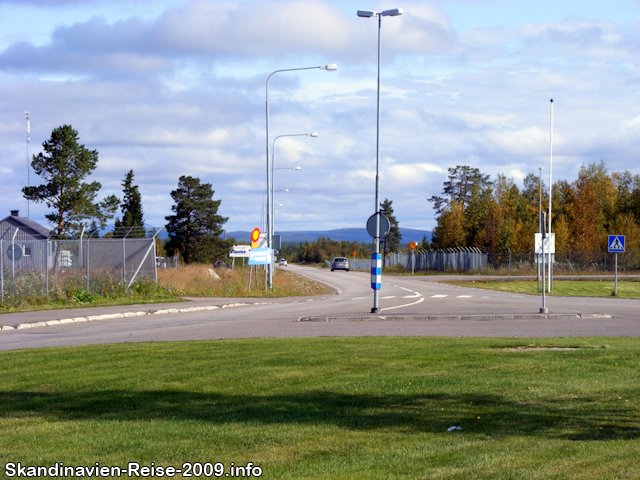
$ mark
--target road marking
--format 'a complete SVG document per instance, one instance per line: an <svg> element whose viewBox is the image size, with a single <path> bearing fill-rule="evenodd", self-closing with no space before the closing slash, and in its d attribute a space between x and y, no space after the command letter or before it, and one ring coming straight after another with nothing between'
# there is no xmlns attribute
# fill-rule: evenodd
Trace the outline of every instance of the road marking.
<svg viewBox="0 0 640 480"><path fill-rule="evenodd" d="M357 298L352 298L352 300L361 300L366 299L371 297L355 297Z"/></svg>
<svg viewBox="0 0 640 480"><path fill-rule="evenodd" d="M435 295L431 296L431 298L444 298L448 296L449 295Z"/></svg>
<svg viewBox="0 0 640 480"><path fill-rule="evenodd" d="M385 297L381 297L380 300L382 300L396 298L396 296L389 296Z"/></svg>
<svg viewBox="0 0 640 480"><path fill-rule="evenodd" d="M413 292L413 291L407 288L402 287L398 286L395 287L402 289L406 291Z"/></svg>
<svg viewBox="0 0 640 480"><path fill-rule="evenodd" d="M423 295L417 292L412 292L416 294L415 295L411 295L402 297L403 298L418 298L423 296Z"/></svg>
<svg viewBox="0 0 640 480"><path fill-rule="evenodd" d="M384 311L393 309L405 307L413 305L420 303L424 301L424 298L420 298L417 302L412 303L398 306L385 308L380 310L380 311Z"/></svg>
<svg viewBox="0 0 640 480"><path fill-rule="evenodd" d="M457 296L457 298L472 298L472 296L470 295L461 295Z"/></svg>

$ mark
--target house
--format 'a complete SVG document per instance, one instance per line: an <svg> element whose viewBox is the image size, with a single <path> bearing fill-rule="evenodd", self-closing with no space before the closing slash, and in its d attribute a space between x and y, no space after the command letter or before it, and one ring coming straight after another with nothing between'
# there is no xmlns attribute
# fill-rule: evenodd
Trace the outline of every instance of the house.
<svg viewBox="0 0 640 480"><path fill-rule="evenodd" d="M25 217L19 217L19 210L11 210L9 216L0 221L0 250L2 254L2 263L6 266L10 264L17 268L44 265L46 241L50 234L49 230L30 219Z"/></svg>

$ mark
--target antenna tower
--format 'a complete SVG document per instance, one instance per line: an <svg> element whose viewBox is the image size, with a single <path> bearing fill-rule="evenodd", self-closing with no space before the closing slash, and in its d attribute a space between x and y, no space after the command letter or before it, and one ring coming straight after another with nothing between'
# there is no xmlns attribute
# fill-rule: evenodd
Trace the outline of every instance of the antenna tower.
<svg viewBox="0 0 640 480"><path fill-rule="evenodd" d="M25 179L26 187L30 186L29 178L30 170L29 154L30 134L30 119L28 110L25 113L25 118L27 121L27 127L26 150L26 158L25 175ZM26 199L26 205L27 207L26 212L26 217L29 218L29 201L30 200Z"/></svg>

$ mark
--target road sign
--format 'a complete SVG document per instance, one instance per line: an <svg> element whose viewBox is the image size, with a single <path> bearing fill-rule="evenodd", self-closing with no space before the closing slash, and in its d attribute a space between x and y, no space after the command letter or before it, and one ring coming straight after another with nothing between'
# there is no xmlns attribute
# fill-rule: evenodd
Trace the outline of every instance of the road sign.
<svg viewBox="0 0 640 480"><path fill-rule="evenodd" d="M259 228L254 228L254 229L251 234L251 242L252 240L251 247L254 248L258 248L258 243L260 236L260 232Z"/></svg>
<svg viewBox="0 0 640 480"><path fill-rule="evenodd" d="M356 257L357 255L357 251L353 251L352 254L353 257Z"/></svg>
<svg viewBox="0 0 640 480"><path fill-rule="evenodd" d="M410 242L409 246L411 250L415 250L417 247L417 243L415 242Z"/></svg>
<svg viewBox="0 0 640 480"><path fill-rule="evenodd" d="M617 253L621 253L625 252L625 235L608 235L608 252Z"/></svg>
<svg viewBox="0 0 640 480"><path fill-rule="evenodd" d="M232 247L229 255L230 257L247 258L249 257L251 248L247 245L234 245Z"/></svg>
<svg viewBox="0 0 640 480"><path fill-rule="evenodd" d="M266 248L252 248L250 252L248 263L250 265L267 265L271 263L272 254L271 256L272 249Z"/></svg>
<svg viewBox="0 0 640 480"><path fill-rule="evenodd" d="M390 230L390 223L387 217L381 213L377 213L368 218L366 227L368 232L371 237L376 238L383 238L387 236ZM380 230L378 234L376 234L376 215L380 215Z"/></svg>
<svg viewBox="0 0 640 480"><path fill-rule="evenodd" d="M555 233L550 233L546 235L544 246L544 254L555 254ZM535 233L534 238L535 254L541 255L543 253L542 248L542 233Z"/></svg>

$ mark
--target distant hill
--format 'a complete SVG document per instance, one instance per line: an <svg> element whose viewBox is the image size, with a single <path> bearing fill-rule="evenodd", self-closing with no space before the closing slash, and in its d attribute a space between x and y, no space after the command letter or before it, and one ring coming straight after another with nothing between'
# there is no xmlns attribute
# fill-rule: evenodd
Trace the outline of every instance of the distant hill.
<svg viewBox="0 0 640 480"><path fill-rule="evenodd" d="M325 231L304 231L276 232L276 234L280 234L282 238L282 242L303 242L307 241L312 243L317 241L321 237L328 238L337 241L344 241L371 242L372 239L365 228L345 228ZM420 242L425 235L430 242L433 235L431 231L405 228L400 227L400 232L402 236L402 243L408 243L412 241ZM233 232L227 232L227 238L233 238L240 243L249 243L251 232L235 231Z"/></svg>

